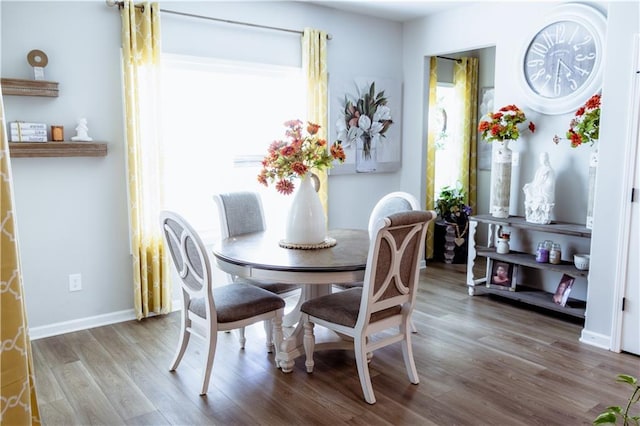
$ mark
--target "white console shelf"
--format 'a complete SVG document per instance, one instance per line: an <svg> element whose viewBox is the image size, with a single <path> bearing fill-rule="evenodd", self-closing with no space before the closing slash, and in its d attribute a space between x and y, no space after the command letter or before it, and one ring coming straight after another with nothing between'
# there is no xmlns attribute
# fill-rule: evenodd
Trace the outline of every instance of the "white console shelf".
<svg viewBox="0 0 640 426"><path fill-rule="evenodd" d="M580 318L585 318L586 302L569 298L565 307L552 302L552 294L539 289L516 285L515 291L509 291L486 286L490 262L487 262L487 273L481 277L475 277L473 272L475 261L477 256L506 262L524 267L556 272L574 277L588 277L588 271L577 269L571 262L563 261L559 264L541 263L536 262L534 254L511 251L505 254L496 253L497 236L501 233L502 227L507 227L511 230L544 232L550 234L571 236L579 238L591 238L591 230L582 225L560 222L555 222L545 225L529 223L523 217L515 216L504 218L496 218L488 214L469 217L469 249L467 265L467 282L469 295L482 294L493 294ZM486 247L475 245L475 236L478 223L488 224L488 242Z"/></svg>

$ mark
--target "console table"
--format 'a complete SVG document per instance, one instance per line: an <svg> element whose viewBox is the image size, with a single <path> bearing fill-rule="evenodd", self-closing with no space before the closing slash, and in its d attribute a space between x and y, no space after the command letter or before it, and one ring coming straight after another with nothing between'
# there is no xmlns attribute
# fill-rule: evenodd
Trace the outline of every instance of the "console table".
<svg viewBox="0 0 640 426"><path fill-rule="evenodd" d="M514 251L504 254L496 253L496 247L497 239L503 227L507 227L511 230L521 232L532 231L590 239L592 231L583 225L560 222L555 222L545 225L526 222L525 217L513 216L506 218L496 218L487 214L469 217L469 250L467 264L467 278L468 292L470 296L486 293L493 294L580 318L585 318L586 302L570 298L565 307L553 302L551 293L539 289L519 285L515 285L515 291L511 291L487 287L487 278L491 272L490 267L491 262L487 262L487 270L485 276L475 278L473 270L477 256L505 262L523 267L557 272L561 277L563 273L573 277L581 277L588 278L588 271L577 269L572 262L563 261L559 264L543 263L536 262L534 254ZM488 241L486 247L475 245L475 236L478 223L488 224Z"/></svg>

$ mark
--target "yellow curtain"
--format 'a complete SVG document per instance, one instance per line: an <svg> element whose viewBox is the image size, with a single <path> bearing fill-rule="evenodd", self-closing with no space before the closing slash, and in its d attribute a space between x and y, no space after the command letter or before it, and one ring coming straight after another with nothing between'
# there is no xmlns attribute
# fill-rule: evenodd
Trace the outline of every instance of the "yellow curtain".
<svg viewBox="0 0 640 426"><path fill-rule="evenodd" d="M13 425L40 425L40 417L36 393L31 347L25 305L15 217L12 184L12 178L1 93L0 96L0 248L0 257L1 261L0 274L0 368L1 372L0 387L0 424Z"/></svg>
<svg viewBox="0 0 640 426"><path fill-rule="evenodd" d="M436 137L436 133L429 129L428 133L426 163L426 210L433 210L435 207L435 196L434 192L435 182ZM434 55L430 60L429 95L429 115L436 114L437 94L437 59ZM427 234L425 256L429 259L433 258L434 242L434 224L432 220L429 226ZM430 123L436 122L430 116L427 122Z"/></svg>
<svg viewBox="0 0 640 426"><path fill-rule="evenodd" d="M327 140L328 118L327 96L328 92L327 55L327 34L322 31L309 28L305 28L302 39L302 57L303 67L306 73L307 79L307 120L320 125L319 137ZM319 196L326 215L328 212L328 174L326 170L321 171L315 170L314 172L320 180L320 185Z"/></svg>
<svg viewBox="0 0 640 426"><path fill-rule="evenodd" d="M453 63L455 97L460 100L461 110L457 112L461 118L460 123L461 147L461 162L459 166L460 174L459 179L467 197L466 203L472 208L473 213L477 213L477 126L478 82L478 58L465 57Z"/></svg>
<svg viewBox="0 0 640 426"><path fill-rule="evenodd" d="M168 313L171 309L171 291L163 249L163 243L158 220L162 202L161 183L160 124L160 27L159 8L157 3L143 3L136 6L132 1L125 1L121 8L125 112L131 242L133 262L134 306L137 318L142 319L152 313Z"/></svg>

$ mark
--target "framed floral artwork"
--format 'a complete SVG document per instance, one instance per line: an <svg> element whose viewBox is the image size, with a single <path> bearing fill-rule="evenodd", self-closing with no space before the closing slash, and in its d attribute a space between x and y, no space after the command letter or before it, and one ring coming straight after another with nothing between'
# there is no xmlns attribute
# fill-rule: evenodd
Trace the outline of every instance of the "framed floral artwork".
<svg viewBox="0 0 640 426"><path fill-rule="evenodd" d="M329 121L329 143L340 142L344 150L346 158L343 164L337 164L330 170L330 174L373 173L395 172L400 169L402 148L401 129L401 83L391 79L374 77L358 77L354 79L333 79L338 81L335 87L331 87Z"/></svg>

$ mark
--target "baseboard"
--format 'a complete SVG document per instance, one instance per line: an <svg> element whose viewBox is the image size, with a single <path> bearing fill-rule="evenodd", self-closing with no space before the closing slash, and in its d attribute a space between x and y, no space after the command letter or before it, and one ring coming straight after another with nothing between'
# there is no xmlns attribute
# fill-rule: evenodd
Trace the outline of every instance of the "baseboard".
<svg viewBox="0 0 640 426"><path fill-rule="evenodd" d="M120 311L99 315L62 322L36 327L30 327L29 331L30 339L35 340L82 330L128 321L136 319L134 308ZM182 304L181 300L174 300L172 303L172 311L180 310Z"/></svg>
<svg viewBox="0 0 640 426"><path fill-rule="evenodd" d="M611 350L611 340L610 336L605 335L588 331L588 330L583 329L579 341L583 343L591 345L602 349Z"/></svg>

